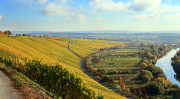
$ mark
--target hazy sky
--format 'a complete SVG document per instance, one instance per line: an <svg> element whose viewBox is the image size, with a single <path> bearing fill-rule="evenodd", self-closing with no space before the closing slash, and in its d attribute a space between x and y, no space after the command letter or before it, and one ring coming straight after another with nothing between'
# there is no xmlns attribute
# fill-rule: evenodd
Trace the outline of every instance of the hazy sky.
<svg viewBox="0 0 180 99"><path fill-rule="evenodd" d="M169 31L171 30L176 31L180 30L180 0L0 0L0 30L24 31L78 31L101 30L122 30L143 31Z"/></svg>

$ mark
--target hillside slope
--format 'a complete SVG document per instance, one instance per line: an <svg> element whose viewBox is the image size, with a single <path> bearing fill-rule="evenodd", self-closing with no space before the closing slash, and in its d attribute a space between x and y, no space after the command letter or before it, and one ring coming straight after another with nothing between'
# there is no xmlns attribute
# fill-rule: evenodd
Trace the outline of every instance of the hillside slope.
<svg viewBox="0 0 180 99"><path fill-rule="evenodd" d="M70 71L75 73L77 76L81 78L87 82L92 89L100 94L104 95L107 98L113 98L120 99L125 98L121 96L106 88L95 81L82 72L80 66L80 61L81 59L76 56L68 50L67 51L66 44L69 42L74 42L73 44L71 43L72 48L73 46L73 50L78 50L80 56L84 57L91 53L96 51L100 49L98 48L110 47L115 45L119 43L115 42L111 42L96 40L95 41L91 40L83 39L63 38L47 38L27 37L21 37L11 36L13 37L0 36L0 56L7 57L11 56L12 57L16 57L20 58L22 63L25 58L32 59L40 60L41 61L48 64L57 64L57 63L62 65Z"/></svg>

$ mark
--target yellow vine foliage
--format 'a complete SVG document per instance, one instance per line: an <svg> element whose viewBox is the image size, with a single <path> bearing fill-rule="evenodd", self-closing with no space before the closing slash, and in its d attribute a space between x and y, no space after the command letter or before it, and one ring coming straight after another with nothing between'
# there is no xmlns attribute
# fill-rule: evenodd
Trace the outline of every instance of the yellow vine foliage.
<svg viewBox="0 0 180 99"><path fill-rule="evenodd" d="M101 40L97 40L83 39L67 38L62 38L58 40L66 42L68 43L69 41L70 49L82 57L88 56L87 55L97 51L102 48L108 48L112 47L116 45L120 45L124 46L121 42L109 41Z"/></svg>
<svg viewBox="0 0 180 99"><path fill-rule="evenodd" d="M19 58L19 61L23 63L23 59L27 58L30 59L34 59L42 61L43 63L50 64L59 64L68 69L68 70L84 80L89 86L92 89L97 93L102 95L109 99L124 99L124 97L119 95L108 89L92 79L83 72L80 67L80 60L82 60L69 51L66 47L69 41L75 41L75 43L74 44L70 43L70 49L71 49L82 57L84 57L93 52L97 51L101 48L113 47L113 46L121 44L122 43L116 42L107 41L95 40L84 39L64 38L48 38L28 37L23 37L17 36L19 37L14 36L10 37L4 36L0 36L0 55L4 55L6 57L10 55L13 57L15 57Z"/></svg>

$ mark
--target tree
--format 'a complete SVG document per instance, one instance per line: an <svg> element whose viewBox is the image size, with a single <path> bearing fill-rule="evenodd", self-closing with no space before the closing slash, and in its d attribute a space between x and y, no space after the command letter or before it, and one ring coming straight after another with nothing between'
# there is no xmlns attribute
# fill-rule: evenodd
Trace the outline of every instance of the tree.
<svg viewBox="0 0 180 99"><path fill-rule="evenodd" d="M152 64L155 65L157 61L157 57L155 56L153 56L152 60Z"/></svg>
<svg viewBox="0 0 180 99"><path fill-rule="evenodd" d="M122 76L117 77L119 78L119 80L118 84L120 85L122 81Z"/></svg>
<svg viewBox="0 0 180 99"><path fill-rule="evenodd" d="M138 77L141 81L142 80L143 83L149 83L153 77L152 73L150 71L146 70L142 70L139 75Z"/></svg>
<svg viewBox="0 0 180 99"><path fill-rule="evenodd" d="M171 90L170 89L169 94L172 94L173 98L174 99L180 99L180 89L178 88L175 90Z"/></svg>
<svg viewBox="0 0 180 99"><path fill-rule="evenodd" d="M159 77L155 79L155 81L162 85L165 89L166 88L172 84L170 83L169 82L164 79L166 78L164 78Z"/></svg>
<svg viewBox="0 0 180 99"><path fill-rule="evenodd" d="M150 65L145 69L148 70L152 73L155 78L160 77L167 79L166 78L166 77L162 69L158 67L153 65Z"/></svg>
<svg viewBox="0 0 180 99"><path fill-rule="evenodd" d="M159 83L158 82L154 82L148 85L147 86L147 90L149 94L154 95L164 94L165 90L163 86Z"/></svg>
<svg viewBox="0 0 180 99"><path fill-rule="evenodd" d="M22 34L22 36L27 36L27 34Z"/></svg>
<svg viewBox="0 0 180 99"><path fill-rule="evenodd" d="M11 31L5 31L4 34L7 35L12 35Z"/></svg>
<svg viewBox="0 0 180 99"><path fill-rule="evenodd" d="M148 67L149 66L145 63L141 63L140 66L143 70L144 69Z"/></svg>
<svg viewBox="0 0 180 99"><path fill-rule="evenodd" d="M121 87L122 89L126 89L125 86L124 82L122 80L122 76L117 77L119 78L119 82L118 83Z"/></svg>
<svg viewBox="0 0 180 99"><path fill-rule="evenodd" d="M176 72L178 78L179 76L180 78L180 51L177 51L176 55L173 55L175 56L171 59L172 61L172 63L171 63L175 72Z"/></svg>

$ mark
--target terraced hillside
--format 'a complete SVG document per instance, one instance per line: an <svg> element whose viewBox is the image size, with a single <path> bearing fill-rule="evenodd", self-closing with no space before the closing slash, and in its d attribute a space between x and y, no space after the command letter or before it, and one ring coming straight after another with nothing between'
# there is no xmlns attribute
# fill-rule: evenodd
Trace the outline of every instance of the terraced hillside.
<svg viewBox="0 0 180 99"><path fill-rule="evenodd" d="M139 72L140 68L138 64L139 63L141 59L138 53L139 52L141 52L141 48L132 48L126 47L126 49L120 49L122 48L114 49L113 49L99 53L98 53L91 57L90 64L93 64L93 66L97 71L102 73L104 76L109 77L114 79L117 85L119 82L119 76L121 76L122 77L125 84L127 88L134 86L136 80L135 79L138 75L138 70ZM97 60L94 60L95 59Z"/></svg>
<svg viewBox="0 0 180 99"><path fill-rule="evenodd" d="M90 87L92 89L96 92L100 94L101 94L107 98L113 98L120 99L125 98L106 88L95 81L82 72L80 66L80 61L81 59L76 56L72 53L66 48L67 43L71 43L70 44L71 49L77 52L80 56L84 57L93 52L97 51L101 48L107 47L111 47L122 43L104 41L96 40L79 39L67 38L46 38L28 37L14 36L10 37L4 36L0 36L0 56L6 57L9 58L9 56L13 58L14 57L18 57L23 64L25 58L39 60L47 64L60 64L65 68L72 72L76 75L84 80Z"/></svg>

